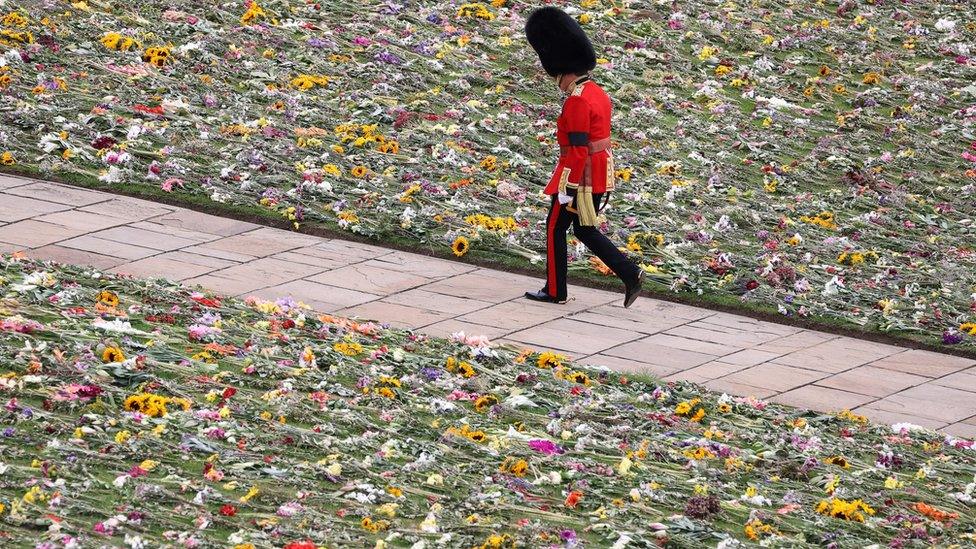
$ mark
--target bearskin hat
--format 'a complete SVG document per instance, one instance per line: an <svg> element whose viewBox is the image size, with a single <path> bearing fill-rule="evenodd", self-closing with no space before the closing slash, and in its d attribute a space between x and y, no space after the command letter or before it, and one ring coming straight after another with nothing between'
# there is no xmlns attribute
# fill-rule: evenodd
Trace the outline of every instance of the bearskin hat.
<svg viewBox="0 0 976 549"><path fill-rule="evenodd" d="M527 39L538 55L545 71L551 76L566 74L585 74L596 67L596 56L592 44L577 21L558 7L543 7L534 11L526 21L525 31Z"/></svg>

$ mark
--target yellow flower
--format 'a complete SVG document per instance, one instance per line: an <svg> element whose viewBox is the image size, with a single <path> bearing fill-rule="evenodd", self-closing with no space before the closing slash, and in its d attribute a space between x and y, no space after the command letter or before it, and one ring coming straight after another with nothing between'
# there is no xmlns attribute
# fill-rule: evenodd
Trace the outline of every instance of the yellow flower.
<svg viewBox="0 0 976 549"><path fill-rule="evenodd" d="M260 490L256 487L251 487L246 495L245 495L238 499L242 503L247 503L251 499L252 499L260 493Z"/></svg>
<svg viewBox="0 0 976 549"><path fill-rule="evenodd" d="M364 350L361 344L353 342L340 342L334 344L333 347L334 350L348 356L355 356L360 354Z"/></svg>
<svg viewBox="0 0 976 549"><path fill-rule="evenodd" d="M364 166L360 165L352 168L350 172L354 177L358 178L362 178L366 176L369 170Z"/></svg>
<svg viewBox="0 0 976 549"><path fill-rule="evenodd" d="M557 367L561 366L566 357L562 355L560 355L550 352L545 352L540 354L537 363L538 368L545 369Z"/></svg>
<svg viewBox="0 0 976 549"><path fill-rule="evenodd" d="M458 10L457 15L458 17L477 18L489 21L493 20L496 16L481 3L469 3L461 6Z"/></svg>
<svg viewBox="0 0 976 549"><path fill-rule="evenodd" d="M700 51L698 55L699 60L704 61L712 57L718 53L718 49L710 46L704 46Z"/></svg>
<svg viewBox="0 0 976 549"><path fill-rule="evenodd" d="M116 307L119 303L119 299L117 295L113 292L106 290L102 290L96 298L96 301L110 307Z"/></svg>
<svg viewBox="0 0 976 549"><path fill-rule="evenodd" d="M0 165L9 166L14 165L16 162L14 157L12 153L8 151L4 151L0 156Z"/></svg>
<svg viewBox="0 0 976 549"><path fill-rule="evenodd" d="M484 395L475 400L474 407L477 412L484 412L491 407L495 405L499 402L498 398L493 395Z"/></svg>
<svg viewBox="0 0 976 549"><path fill-rule="evenodd" d="M142 60L155 66L160 68L165 66L171 61L171 53L170 49L167 45L166 47L151 47L145 49L142 55Z"/></svg>
<svg viewBox="0 0 976 549"><path fill-rule="evenodd" d="M17 12L10 12L2 17L0 20L0 25L8 27L17 27L22 28L26 26L28 22L26 18Z"/></svg>
<svg viewBox="0 0 976 549"><path fill-rule="evenodd" d="M288 84L292 87L303 91L311 89L317 86L320 87L326 87L330 81L329 77L321 75L317 75L301 74L292 79Z"/></svg>
<svg viewBox="0 0 976 549"><path fill-rule="evenodd" d="M455 256L460 257L464 256L468 252L470 248L470 242L466 237L460 236L453 241L451 248Z"/></svg>
<svg viewBox="0 0 976 549"><path fill-rule="evenodd" d="M855 522L865 522L865 514L870 516L875 514L874 510L860 499L849 501L834 498L830 500L822 500L815 509L818 514Z"/></svg>
<svg viewBox="0 0 976 549"><path fill-rule="evenodd" d="M126 430L122 430L116 434L114 438L115 442L119 444L123 444L131 438L131 433Z"/></svg>
<svg viewBox="0 0 976 549"><path fill-rule="evenodd" d="M249 25L256 21L256 20L266 18L267 14L259 5L256 0L250 0L247 11L243 14L240 20L242 25Z"/></svg>
<svg viewBox="0 0 976 549"><path fill-rule="evenodd" d="M108 347L103 350L102 356L102 361L105 363L117 363L125 361L125 356L121 349L117 347Z"/></svg>
<svg viewBox="0 0 976 549"><path fill-rule="evenodd" d="M880 82L881 78L880 74L874 72L870 72L865 74L862 80L863 84L877 84Z"/></svg>

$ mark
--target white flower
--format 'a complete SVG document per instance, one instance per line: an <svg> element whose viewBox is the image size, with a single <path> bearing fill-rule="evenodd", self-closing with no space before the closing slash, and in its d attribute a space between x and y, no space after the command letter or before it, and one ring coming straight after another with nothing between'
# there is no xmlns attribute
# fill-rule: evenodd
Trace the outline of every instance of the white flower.
<svg viewBox="0 0 976 549"><path fill-rule="evenodd" d="M631 537L625 534L621 534L617 541L611 546L611 549L622 549L628 545L632 539Z"/></svg>
<svg viewBox="0 0 976 549"><path fill-rule="evenodd" d="M943 18L937 21L935 25L936 30L943 32L951 31L955 29L956 23L954 20L950 20Z"/></svg>
<svg viewBox="0 0 976 549"><path fill-rule="evenodd" d="M122 171L118 167L113 165L109 167L107 171L98 178L100 181L108 183L116 183L122 180Z"/></svg>
<svg viewBox="0 0 976 549"><path fill-rule="evenodd" d="M907 432L918 432L927 430L924 427L910 423L905 422L901 423L893 424L892 427L893 432L899 434Z"/></svg>
<svg viewBox="0 0 976 549"><path fill-rule="evenodd" d="M535 407L538 405L533 401L523 395L513 395L504 400L505 404L514 408L523 407Z"/></svg>
<svg viewBox="0 0 976 549"><path fill-rule="evenodd" d="M109 321L99 318L92 320L92 326L97 329L110 332L130 334L146 335L147 333L141 330L132 327L129 321L125 321L117 318Z"/></svg>

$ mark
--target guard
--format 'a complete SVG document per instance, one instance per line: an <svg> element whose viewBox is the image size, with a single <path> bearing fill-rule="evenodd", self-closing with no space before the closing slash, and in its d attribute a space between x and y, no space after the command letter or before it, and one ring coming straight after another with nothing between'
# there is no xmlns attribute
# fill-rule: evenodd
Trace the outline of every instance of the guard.
<svg viewBox="0 0 976 549"><path fill-rule="evenodd" d="M561 304L567 302L567 231L572 224L575 236L625 282L625 307L629 307L640 293L644 272L632 262L604 235L596 228L598 214L605 206L614 187L614 169L610 136L612 106L610 98L588 75L596 67L596 57L592 44L576 20L558 8L544 7L531 13L525 28L527 39L538 55L544 69L554 80L566 97L558 121L557 137L560 148L559 161L544 192L552 198L547 223L547 283L540 292L526 292L525 297L532 300Z"/></svg>

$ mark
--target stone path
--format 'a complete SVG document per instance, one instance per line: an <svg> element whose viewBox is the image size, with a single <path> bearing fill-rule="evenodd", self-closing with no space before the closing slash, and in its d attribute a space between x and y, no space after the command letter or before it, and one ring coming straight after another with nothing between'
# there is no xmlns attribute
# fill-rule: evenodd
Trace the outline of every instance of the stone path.
<svg viewBox="0 0 976 549"><path fill-rule="evenodd" d="M139 200L40 181L0 176L0 252L26 251L29 256L140 276L158 276L204 286L226 295L254 295L265 298L292 296L323 312L373 319L439 336L458 331L486 335L496 341L556 350L588 364L698 382L715 390L825 411L848 408L882 423L910 422L965 437L976 437L976 361L827 334L642 297L630 310L621 308L621 294L573 286L569 292L575 300L564 306L539 305L520 298L522 291L539 287L538 279L346 241L322 239Z"/></svg>

